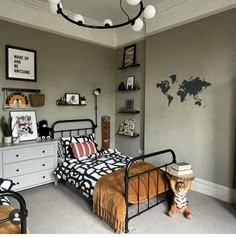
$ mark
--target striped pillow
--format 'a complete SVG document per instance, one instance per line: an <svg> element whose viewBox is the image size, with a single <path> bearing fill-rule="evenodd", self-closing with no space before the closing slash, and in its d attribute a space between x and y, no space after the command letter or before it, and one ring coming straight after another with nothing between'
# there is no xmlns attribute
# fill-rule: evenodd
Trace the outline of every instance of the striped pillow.
<svg viewBox="0 0 236 238"><path fill-rule="evenodd" d="M74 157L78 159L83 156L87 156L92 154L97 153L97 150L95 145L94 142L90 141L81 143L76 142L78 143L74 142L76 143L71 143L71 147L74 155Z"/></svg>

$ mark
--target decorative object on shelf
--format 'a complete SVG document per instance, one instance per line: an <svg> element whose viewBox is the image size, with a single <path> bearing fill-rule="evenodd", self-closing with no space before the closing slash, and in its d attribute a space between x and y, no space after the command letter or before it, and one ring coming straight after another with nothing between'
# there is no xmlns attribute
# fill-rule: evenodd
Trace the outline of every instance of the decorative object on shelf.
<svg viewBox="0 0 236 238"><path fill-rule="evenodd" d="M38 135L41 140L50 140L51 138L51 128L48 127L48 121L46 120L42 120L37 123L38 134L40 135Z"/></svg>
<svg viewBox="0 0 236 238"><path fill-rule="evenodd" d="M124 82L122 81L119 86L118 89L120 91L125 91L126 89Z"/></svg>
<svg viewBox="0 0 236 238"><path fill-rule="evenodd" d="M97 95L98 97L101 93L101 88L96 88L98 89L94 90L95 100L95 124L97 128L97 108L98 110L97 101Z"/></svg>
<svg viewBox="0 0 236 238"><path fill-rule="evenodd" d="M125 118L124 123L121 123L118 130L118 134L132 137L137 137L138 135L135 131L135 120L133 119L126 119Z"/></svg>
<svg viewBox="0 0 236 238"><path fill-rule="evenodd" d="M37 68L36 59L37 51L33 50L6 45L6 78L12 80L19 80L23 81L36 82L37 80Z"/></svg>
<svg viewBox="0 0 236 238"><path fill-rule="evenodd" d="M8 122L7 120L3 115L0 120L1 120L0 123L3 136L4 142L5 143L11 143L12 141L12 130L11 125L11 121L10 117Z"/></svg>
<svg viewBox="0 0 236 238"><path fill-rule="evenodd" d="M135 77L136 76L128 76L126 82L126 89L129 90L133 90L134 89Z"/></svg>
<svg viewBox="0 0 236 238"><path fill-rule="evenodd" d="M68 104L80 104L80 94L76 93L65 93L65 103Z"/></svg>
<svg viewBox="0 0 236 238"><path fill-rule="evenodd" d="M134 88L132 89L136 90L140 90L140 87L138 82L135 82L134 84Z"/></svg>
<svg viewBox="0 0 236 238"><path fill-rule="evenodd" d="M130 17L122 5L122 0L120 0L120 8L124 13L127 17L127 21L123 22L124 23L113 24L112 20L108 19L104 19L103 25L90 25L85 23L85 20L83 16L79 14L76 14L71 17L67 16L64 12L63 10L63 6L61 2L61 0L48 0L50 9L53 14L60 14L63 18L71 23L76 24L77 26L95 29L111 29L125 26L130 24L133 30L136 31L141 31L144 25L144 23L142 19L141 18L142 12L145 19L150 19L154 17L156 13L156 10L154 6L148 4L145 8L142 0L126 0L127 3L132 6L139 5L140 8L138 12L134 17Z"/></svg>
<svg viewBox="0 0 236 238"><path fill-rule="evenodd" d="M35 93L36 94L31 94L29 95L30 103L31 107L39 107L44 106L45 102L45 94Z"/></svg>
<svg viewBox="0 0 236 238"><path fill-rule="evenodd" d="M131 45L124 48L123 64L123 67L127 67L130 66L135 65L136 57L136 45Z"/></svg>
<svg viewBox="0 0 236 238"><path fill-rule="evenodd" d="M13 137L19 137L21 142L22 141L33 140L37 139L37 131L36 112L34 111L12 111L10 112L10 116L12 119L12 128L13 132L12 133Z"/></svg>
<svg viewBox="0 0 236 238"><path fill-rule="evenodd" d="M65 101L64 97L59 98L61 99L56 100L56 104L59 105L65 105Z"/></svg>
<svg viewBox="0 0 236 238"><path fill-rule="evenodd" d="M134 99L127 99L125 102L125 112L133 112L134 110Z"/></svg>
<svg viewBox="0 0 236 238"><path fill-rule="evenodd" d="M87 97L83 96L81 97L80 98L80 102L82 105L86 104L86 98Z"/></svg>
<svg viewBox="0 0 236 238"><path fill-rule="evenodd" d="M13 93L9 94L9 95L7 99L7 102L11 109L12 108L19 109L26 108L26 105L28 105L28 100L27 96L22 93Z"/></svg>

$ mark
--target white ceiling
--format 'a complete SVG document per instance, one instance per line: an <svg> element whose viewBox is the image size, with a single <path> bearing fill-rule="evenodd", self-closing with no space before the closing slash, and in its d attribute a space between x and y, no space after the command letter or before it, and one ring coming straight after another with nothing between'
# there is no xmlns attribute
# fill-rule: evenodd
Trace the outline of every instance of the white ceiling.
<svg viewBox="0 0 236 238"><path fill-rule="evenodd" d="M124 14L120 8L120 0L63 0L61 1L65 10L71 11L71 12L80 14L88 18L101 22L108 18L112 20L114 24L118 24L122 22L127 20L127 16ZM133 16L137 14L139 10L139 5L135 6L131 6L127 4L126 0L122 0L122 5L125 11L131 16ZM144 6L146 6L150 4L155 6L159 3L164 1L166 0L143 0L144 4ZM39 0L45 3L48 3L48 0Z"/></svg>

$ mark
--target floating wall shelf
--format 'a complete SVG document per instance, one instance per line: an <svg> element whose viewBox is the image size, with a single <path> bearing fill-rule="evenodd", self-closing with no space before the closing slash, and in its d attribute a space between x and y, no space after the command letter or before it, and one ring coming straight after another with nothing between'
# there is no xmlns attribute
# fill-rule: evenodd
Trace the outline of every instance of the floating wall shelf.
<svg viewBox="0 0 236 238"><path fill-rule="evenodd" d="M28 92L35 93L39 93L42 91L39 89L32 89L18 88L2 88L2 91L6 91L5 90L9 92Z"/></svg>
<svg viewBox="0 0 236 238"><path fill-rule="evenodd" d="M126 69L132 67L139 67L141 65L139 64L135 64L133 65L125 66L124 68L124 66L117 68L120 69Z"/></svg>
<svg viewBox="0 0 236 238"><path fill-rule="evenodd" d="M123 111L119 111L118 113L129 114L139 114L141 112L139 111L126 111L128 112Z"/></svg>
<svg viewBox="0 0 236 238"><path fill-rule="evenodd" d="M119 135L129 137L139 137L139 134L134 134L133 136L129 135L128 135L117 133Z"/></svg>
<svg viewBox="0 0 236 238"><path fill-rule="evenodd" d="M88 104L55 104L58 106L86 106Z"/></svg>

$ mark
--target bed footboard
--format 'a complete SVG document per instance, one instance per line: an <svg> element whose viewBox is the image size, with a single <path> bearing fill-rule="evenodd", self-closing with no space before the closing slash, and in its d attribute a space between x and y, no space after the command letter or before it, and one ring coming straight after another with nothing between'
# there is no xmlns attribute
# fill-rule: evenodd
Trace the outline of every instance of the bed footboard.
<svg viewBox="0 0 236 238"><path fill-rule="evenodd" d="M26 219L28 215L28 212L26 208L26 204L24 199L19 193L12 191L1 191L0 193L0 197L1 196L11 197L17 200L20 205L20 211L17 209L14 210L10 212L9 216L7 218L0 220L0 224L9 221L15 224L21 224L21 234L26 234L27 232L27 223ZM14 219L14 218L18 218L16 222Z"/></svg>
<svg viewBox="0 0 236 238"><path fill-rule="evenodd" d="M150 199L149 195L150 185L150 174L156 171L156 175L158 170L163 169L166 173L167 171L167 166L173 163L176 163L176 156L173 150L170 149L164 150L148 154L133 158L127 165L125 171L125 201L126 207L125 228L125 233L129 233L128 224L129 220L147 211L163 202L167 200L167 182L166 184L164 193L166 194L165 199L161 200L159 200L158 195L158 193L156 197L157 197L155 204L150 205ZM138 161L142 160L143 161L148 158L163 154L166 154L169 153L172 155L172 161L168 163L166 163L160 166L147 170L145 172L129 175L129 171L132 165L133 164ZM129 217L129 183L130 179L134 179L132 178L137 178L138 182L137 201L137 213ZM147 175L147 205L146 209L144 209L140 210L140 203L139 199L140 189L140 177L144 175ZM157 175L157 192L158 190L159 178Z"/></svg>

